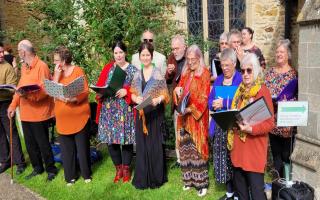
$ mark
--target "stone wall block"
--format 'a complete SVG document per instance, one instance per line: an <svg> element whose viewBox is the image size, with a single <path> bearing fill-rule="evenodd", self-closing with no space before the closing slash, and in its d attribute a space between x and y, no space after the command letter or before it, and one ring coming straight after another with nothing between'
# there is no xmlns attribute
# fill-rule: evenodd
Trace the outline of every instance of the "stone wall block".
<svg viewBox="0 0 320 200"><path fill-rule="evenodd" d="M317 116L319 115L315 112L309 111L308 120L308 126L304 127L298 127L298 133L303 133L303 135L308 137L316 139L320 139L320 135L317 134L319 121Z"/></svg>
<svg viewBox="0 0 320 200"><path fill-rule="evenodd" d="M318 72L320 68L320 61L319 57L320 49L320 36L318 39L313 42L315 43L309 43L308 46L308 67L318 68ZM319 32L320 34L320 31Z"/></svg>
<svg viewBox="0 0 320 200"><path fill-rule="evenodd" d="M298 62L299 68L303 67L307 67L308 50L308 46L307 43L300 43L298 49L299 47L299 57ZM300 73L299 74L300 76Z"/></svg>
<svg viewBox="0 0 320 200"><path fill-rule="evenodd" d="M305 71L309 71L309 83L308 92L316 95L320 95L320 87L319 89L320 83L320 65L319 68L310 68L307 70ZM317 103L320 104L320 102ZM300 81L303 82L305 81Z"/></svg>

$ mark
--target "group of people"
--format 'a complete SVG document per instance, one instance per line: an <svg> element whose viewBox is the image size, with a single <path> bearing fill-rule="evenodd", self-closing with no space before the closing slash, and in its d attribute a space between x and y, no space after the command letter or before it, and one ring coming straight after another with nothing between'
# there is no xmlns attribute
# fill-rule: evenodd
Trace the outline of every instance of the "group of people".
<svg viewBox="0 0 320 200"><path fill-rule="evenodd" d="M193 186L198 192L198 196L206 195L209 184L208 164L209 160L209 137L213 137L213 158L215 178L218 183L226 184L227 193L220 199L266 199L264 192L264 175L267 159L268 142L269 138L275 167L281 177L284 163L289 161L291 140L294 135L292 128L276 126L277 103L274 99L290 81L297 78L297 73L291 65L290 40L279 40L275 56L276 66L266 68L266 63L261 51L253 42L253 30L247 26L242 31L234 30L222 34L219 41L221 51L213 58L221 62L220 74L213 73L205 64L201 49L196 45L187 46L184 36L176 35L171 40L172 51L166 62L166 57L154 49L154 35L149 29L143 32L138 53L132 56L132 63L127 62L127 46L121 41L116 41L112 48L114 58L104 66L97 81L96 86L104 86L109 84L116 68L119 67L127 73L122 87L111 97L97 93L96 100L98 102L96 120L98 127L97 137L100 142L107 143L108 150L116 170L114 183L121 181L125 183L131 180L131 165L135 143L136 147L136 159L132 183L137 189L158 188L168 181L166 169L165 148L164 148L166 132L164 112L166 104L171 103L176 142L177 165L182 170L183 190L190 190ZM27 150L34 171L25 178L30 179L46 170L51 181L57 174L49 141L48 130L48 120L55 117L57 130L61 147L65 179L68 186L73 185L79 177L77 164L80 166L80 173L86 184L92 181L89 151L90 110L88 98L89 90L86 77L84 83L84 89L81 94L71 98L51 98L44 90L44 78L66 85L85 74L79 66L73 65L71 51L62 45L54 51L54 72L52 77L47 65L36 56L32 43L26 39L17 44L19 56L22 61L21 76L17 88L30 84L37 84L41 89L31 93L16 93L0 94L0 143L1 147L0 162L0 173L9 167L9 154L7 137L9 128L9 122L14 115L16 108L20 108L22 125ZM221 129L213 119L209 120L209 113L230 109L240 109L263 96L272 115L270 118L253 126L244 121L239 121L235 127L226 131ZM3 46L0 44L0 84L17 84L17 79L13 69L3 58ZM22 173L26 166L15 124L13 123L14 164L18 165L16 173ZM224 99L216 96L215 86L237 86L234 96ZM151 96L151 103L139 111L133 108ZM188 95L188 103L183 113L178 107ZM297 99L296 95L293 99L283 99L288 101Z"/></svg>

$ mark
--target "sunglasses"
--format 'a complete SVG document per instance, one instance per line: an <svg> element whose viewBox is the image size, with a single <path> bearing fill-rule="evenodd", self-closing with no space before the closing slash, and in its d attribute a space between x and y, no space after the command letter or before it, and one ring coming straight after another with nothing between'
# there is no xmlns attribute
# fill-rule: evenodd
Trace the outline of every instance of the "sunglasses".
<svg viewBox="0 0 320 200"><path fill-rule="evenodd" d="M244 75L247 71L247 74L250 74L248 75L252 74L253 70L252 68L248 68L246 69L241 69L241 74Z"/></svg>
<svg viewBox="0 0 320 200"><path fill-rule="evenodd" d="M152 43L153 41L153 39L144 39L144 42L148 42Z"/></svg>

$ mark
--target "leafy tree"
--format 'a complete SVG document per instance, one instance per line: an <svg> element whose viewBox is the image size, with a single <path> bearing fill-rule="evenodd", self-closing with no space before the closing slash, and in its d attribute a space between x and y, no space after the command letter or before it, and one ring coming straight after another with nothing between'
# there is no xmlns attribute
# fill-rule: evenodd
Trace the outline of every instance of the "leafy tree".
<svg viewBox="0 0 320 200"><path fill-rule="evenodd" d="M106 1L96 0L33 0L27 5L33 17L29 20L27 30L19 34L19 39L29 36L36 33L41 42L37 42L38 53L42 58L51 63L53 49L60 45L65 45L71 49L74 55L74 62L84 68L89 78L90 82L94 83L103 65L112 58L111 46L117 40L121 39L128 45L128 60L137 49L140 43L141 34L145 29L149 29L156 33L156 49L167 54L170 52L170 36L182 31L176 29L176 22L171 17L174 13L173 7L183 5L180 0L110 0Z"/></svg>

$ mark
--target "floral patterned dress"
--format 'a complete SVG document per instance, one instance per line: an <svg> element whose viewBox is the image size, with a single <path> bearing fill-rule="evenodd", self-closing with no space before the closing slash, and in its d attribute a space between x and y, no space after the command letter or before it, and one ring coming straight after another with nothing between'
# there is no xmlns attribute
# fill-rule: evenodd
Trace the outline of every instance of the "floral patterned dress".
<svg viewBox="0 0 320 200"><path fill-rule="evenodd" d="M124 98L109 97L104 99L101 110L100 114L98 130L98 138L101 142L111 144L122 144L120 145L134 144L135 142L134 112L132 107L126 103ZM130 64L129 64L125 70L127 74L124 85L131 85L132 80L134 75L137 70L137 68ZM115 67L111 67L106 84L109 83L113 74Z"/></svg>
<svg viewBox="0 0 320 200"><path fill-rule="evenodd" d="M273 99L278 96L285 87L291 80L296 79L297 79L297 74L296 70L292 69L285 73L280 73L276 72L275 67L272 67L266 72L265 77L265 84L268 88L270 92ZM292 131L290 127L279 127L275 126L275 128L271 131L271 135L272 134L287 138L287 137L291 137L293 132ZM274 107L275 115L274 113L275 119L275 124L277 121L277 104L279 103L274 101ZM288 99L288 101L294 101L298 100L296 95L293 99Z"/></svg>

